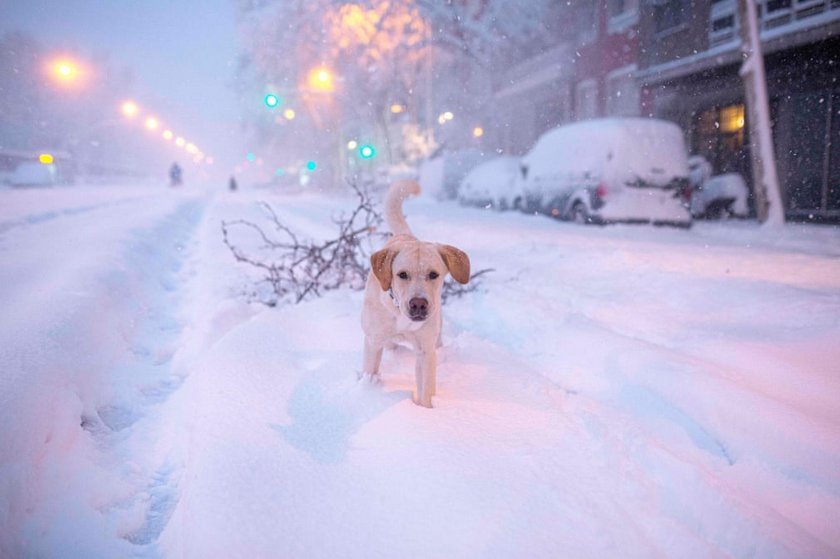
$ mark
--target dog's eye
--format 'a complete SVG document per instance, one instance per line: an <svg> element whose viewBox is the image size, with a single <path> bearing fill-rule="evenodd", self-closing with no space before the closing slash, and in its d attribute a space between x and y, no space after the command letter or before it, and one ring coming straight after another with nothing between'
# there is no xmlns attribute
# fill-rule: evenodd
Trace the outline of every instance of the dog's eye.
<svg viewBox="0 0 840 559"><path fill-rule="evenodd" d="M429 273L429 279L433 280L438 278L439 276L439 274L435 271L433 271Z"/></svg>
<svg viewBox="0 0 840 559"><path fill-rule="evenodd" d="M398 276L400 279L407 280L408 278L409 277L407 272L403 271L401 272L399 272Z"/></svg>

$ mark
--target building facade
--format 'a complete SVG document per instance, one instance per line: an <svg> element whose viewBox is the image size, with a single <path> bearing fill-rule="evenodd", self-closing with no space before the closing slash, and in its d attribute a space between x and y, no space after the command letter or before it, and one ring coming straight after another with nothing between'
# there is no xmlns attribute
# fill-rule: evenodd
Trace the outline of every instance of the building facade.
<svg viewBox="0 0 840 559"><path fill-rule="evenodd" d="M547 23L555 40L552 46L533 55L513 62L507 70L499 73L494 89L495 106L500 107L493 142L506 153L521 154L528 150L542 133L564 123L606 116L636 116L641 114L641 95L635 75L638 70L639 42L640 0L572 0L553 14L557 21Z"/></svg>
<svg viewBox="0 0 840 559"><path fill-rule="evenodd" d="M840 217L840 46L840 0L760 0L759 19L779 176L787 217L801 219L836 219ZM751 183L751 169L743 83L739 75L740 60L738 20L736 0L653 0L651 9L642 11L639 23L639 66L636 76L640 90L643 114L675 121L685 130L691 152L703 155L712 163L715 173L739 172Z"/></svg>

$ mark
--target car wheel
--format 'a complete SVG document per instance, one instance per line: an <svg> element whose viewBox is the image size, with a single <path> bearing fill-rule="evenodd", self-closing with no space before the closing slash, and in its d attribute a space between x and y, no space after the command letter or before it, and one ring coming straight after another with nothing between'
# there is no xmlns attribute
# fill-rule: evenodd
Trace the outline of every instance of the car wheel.
<svg viewBox="0 0 840 559"><path fill-rule="evenodd" d="M586 208L582 202L576 202L573 207L571 213L572 220L576 223L581 224L585 224L590 223L590 218L586 209Z"/></svg>
<svg viewBox="0 0 840 559"><path fill-rule="evenodd" d="M733 201L731 200L721 199L719 200L714 200L707 208L705 214L705 218L714 220L727 219L731 214L731 208Z"/></svg>

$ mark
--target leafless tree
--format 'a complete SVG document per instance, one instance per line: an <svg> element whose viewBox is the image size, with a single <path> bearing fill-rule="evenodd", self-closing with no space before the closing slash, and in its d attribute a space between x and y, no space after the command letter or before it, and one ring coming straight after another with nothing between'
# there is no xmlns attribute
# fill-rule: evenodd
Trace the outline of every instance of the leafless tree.
<svg viewBox="0 0 840 559"><path fill-rule="evenodd" d="M269 204L261 203L268 222L267 227L245 220L223 221L221 225L223 240L237 261L258 269L262 276L249 296L272 307L285 302L298 303L313 297L318 297L329 291L345 287L356 290L363 289L368 275L370 254L379 247L390 234L378 230L383 220L373 201L368 188L351 181L350 186L357 198L357 207L332 219L337 229L335 237L319 242L304 238L285 224ZM236 228L245 228L255 233L261 244L252 252L248 252L233 242L232 230ZM472 281L466 285L444 284L443 299L461 296L478 288L480 282ZM485 269L473 274L472 279L480 278L491 270Z"/></svg>

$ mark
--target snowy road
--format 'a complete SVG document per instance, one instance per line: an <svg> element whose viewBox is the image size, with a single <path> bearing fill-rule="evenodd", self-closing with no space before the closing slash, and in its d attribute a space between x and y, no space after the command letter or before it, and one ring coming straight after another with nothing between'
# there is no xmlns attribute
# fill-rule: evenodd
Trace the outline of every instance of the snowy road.
<svg viewBox="0 0 840 559"><path fill-rule="evenodd" d="M236 195L90 189L0 193L0 388L0 459L0 556L69 557L832 557L840 553L840 409L840 234L834 229L791 225L772 236L747 223L702 224L689 231L635 227L577 227L539 218L413 200L405 206L409 222L419 237L455 244L470 254L474 269L494 268L479 291L447 304L435 410L412 405L413 358L406 349L385 357L382 386L358 385L360 292L339 292L298 306L268 309L242 301L247 272L235 266L220 239L220 220L260 216L254 201L267 195L245 191ZM267 197L295 229L322 236L339 202L321 197Z"/></svg>

